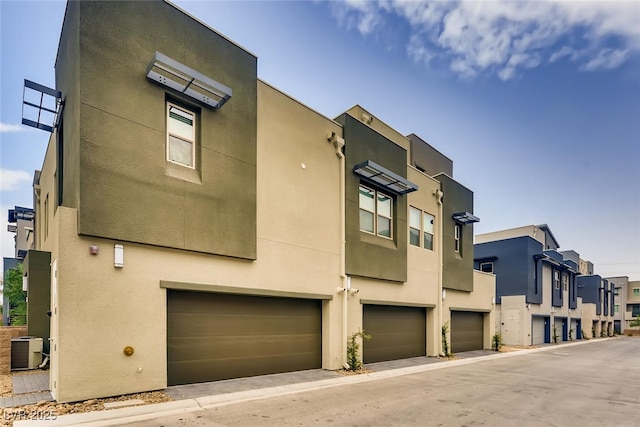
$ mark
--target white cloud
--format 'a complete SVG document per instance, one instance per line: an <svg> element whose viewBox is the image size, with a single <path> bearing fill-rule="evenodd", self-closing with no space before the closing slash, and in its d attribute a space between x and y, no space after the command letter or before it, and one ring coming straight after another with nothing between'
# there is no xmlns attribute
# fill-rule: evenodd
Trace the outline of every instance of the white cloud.
<svg viewBox="0 0 640 427"><path fill-rule="evenodd" d="M23 131L26 129L24 127L20 125L10 124L0 123L0 133L11 132L18 132Z"/></svg>
<svg viewBox="0 0 640 427"><path fill-rule="evenodd" d="M628 54L628 50L608 49L600 50L597 55L586 63L583 67L586 70L590 71L600 69L611 69L616 68L626 61Z"/></svg>
<svg viewBox="0 0 640 427"><path fill-rule="evenodd" d="M516 76L520 70L537 67L540 63L567 60L578 63L579 69L587 71L616 68L623 64L633 52L640 52L640 8L636 0L604 1L472 1L454 2L446 1L424 2L408 0L363 1L350 0L335 4L334 15L342 25L356 29L366 37L387 24L385 18L393 12L412 28L407 44L407 55L415 61L429 63L435 56L447 62L453 71L464 77L472 77L483 72L497 73L499 78L507 80Z"/></svg>
<svg viewBox="0 0 640 427"><path fill-rule="evenodd" d="M18 189L23 185L32 182L32 176L28 173L24 171L6 169L2 168L0 171L0 191L10 191Z"/></svg>

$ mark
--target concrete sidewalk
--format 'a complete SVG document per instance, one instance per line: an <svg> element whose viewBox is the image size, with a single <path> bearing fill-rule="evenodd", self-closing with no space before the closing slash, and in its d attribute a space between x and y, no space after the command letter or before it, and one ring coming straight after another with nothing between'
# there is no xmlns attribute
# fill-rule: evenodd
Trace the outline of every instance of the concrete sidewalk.
<svg viewBox="0 0 640 427"><path fill-rule="evenodd" d="M351 375L342 375L334 371L314 370L214 382L194 385L169 387L166 392L178 400L163 403L60 416L55 420L47 420L46 426L67 426L71 425L94 426L113 426L154 419L163 416L186 413L260 399L334 387L342 385L359 383L441 369L451 368L496 359L524 355L536 352L556 350L560 347L586 344L590 342L602 342L608 338L598 340L573 342L502 353L485 350L457 354L458 359L452 360L429 357L423 357L371 364L364 366L375 371L367 374ZM14 427L35 427L46 425L42 421L14 421Z"/></svg>
<svg viewBox="0 0 640 427"><path fill-rule="evenodd" d="M49 390L49 373L49 371L37 373L26 373L22 375L12 375L13 396L0 398L0 408L8 408L25 405L35 404L41 401L45 401L50 402L54 400Z"/></svg>

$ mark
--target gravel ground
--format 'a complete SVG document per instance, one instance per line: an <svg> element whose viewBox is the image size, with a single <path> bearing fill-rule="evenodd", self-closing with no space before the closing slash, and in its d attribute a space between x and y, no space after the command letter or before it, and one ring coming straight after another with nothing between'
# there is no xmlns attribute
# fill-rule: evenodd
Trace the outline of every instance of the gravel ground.
<svg viewBox="0 0 640 427"><path fill-rule="evenodd" d="M14 420L27 419L26 417L31 417L28 419L51 419L61 415L105 410L104 403L137 399L143 400L147 404L152 404L170 401L173 399L162 391L155 391L98 399L93 399L85 401L70 403L40 402L35 405L28 405L11 408L4 408L0 409L0 427L11 427ZM12 375L28 375L41 371L27 371L23 372L17 372L10 375L0 375L0 397L8 397L12 396Z"/></svg>
<svg viewBox="0 0 640 427"><path fill-rule="evenodd" d="M0 375L0 397L8 397L12 396L12 384L11 375Z"/></svg>

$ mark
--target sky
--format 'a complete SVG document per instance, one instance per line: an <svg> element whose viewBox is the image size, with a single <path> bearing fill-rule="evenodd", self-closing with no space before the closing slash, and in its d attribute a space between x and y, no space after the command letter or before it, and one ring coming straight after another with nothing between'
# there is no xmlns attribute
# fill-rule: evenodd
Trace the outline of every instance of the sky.
<svg viewBox="0 0 640 427"><path fill-rule="evenodd" d="M423 2L402 0L350 1L175 1L177 5L258 56L258 77L327 117L336 117L357 103L403 134L415 133L454 161L454 179L474 191L476 234L533 224L548 224L563 250L574 250L594 264L595 273L604 277L628 276L630 280L640 280L640 24L640 2L508 1ZM31 207L33 170L40 169L50 134L21 125L23 82L25 78L54 88L54 65L65 5L64 1L0 1L0 193L2 257L13 257L13 235L6 231L6 211L16 205Z"/></svg>

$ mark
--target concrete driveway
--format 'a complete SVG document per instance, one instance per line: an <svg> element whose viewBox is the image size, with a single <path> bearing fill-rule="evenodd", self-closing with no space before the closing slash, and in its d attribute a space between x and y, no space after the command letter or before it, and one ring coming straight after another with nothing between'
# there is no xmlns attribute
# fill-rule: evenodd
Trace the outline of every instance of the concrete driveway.
<svg viewBox="0 0 640 427"><path fill-rule="evenodd" d="M640 409L640 338L621 337L614 339L588 342L583 345L556 346L511 357L491 358L431 371L321 389L241 403L230 404L128 424L132 426L242 426L251 425L284 426L328 425L337 426L421 425L434 426L468 426L475 425L510 426L637 426Z"/></svg>

